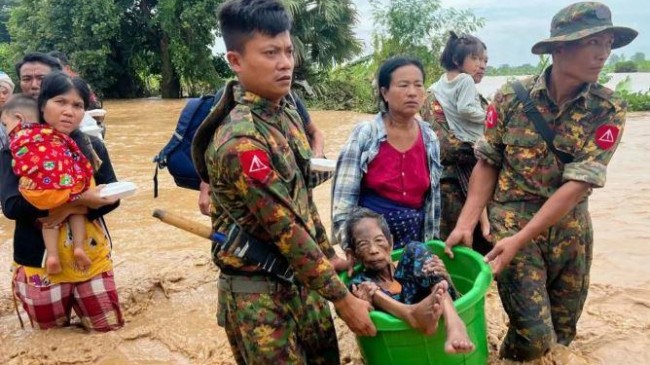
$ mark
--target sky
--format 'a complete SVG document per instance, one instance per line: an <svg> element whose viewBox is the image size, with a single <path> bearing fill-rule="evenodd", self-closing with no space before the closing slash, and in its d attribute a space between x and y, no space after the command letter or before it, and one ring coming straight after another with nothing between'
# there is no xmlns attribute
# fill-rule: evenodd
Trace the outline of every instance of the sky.
<svg viewBox="0 0 650 365"><path fill-rule="evenodd" d="M566 0L441 0L443 8L470 9L477 16L485 19L485 26L474 34L487 44L489 55L489 65L497 67L503 64L514 66L529 63L534 65L538 63L539 58L530 52L532 45L538 41L549 37L551 19L559 10L576 1ZM610 0L603 2L611 8L613 25L633 28L639 32L639 36L628 46L613 51L613 53L630 56L637 52L643 52L650 60L650 0ZM371 51L370 38L373 30L372 9L368 0L354 0L361 21L355 28L356 34L366 45L366 50ZM388 0L373 0L386 2Z"/></svg>

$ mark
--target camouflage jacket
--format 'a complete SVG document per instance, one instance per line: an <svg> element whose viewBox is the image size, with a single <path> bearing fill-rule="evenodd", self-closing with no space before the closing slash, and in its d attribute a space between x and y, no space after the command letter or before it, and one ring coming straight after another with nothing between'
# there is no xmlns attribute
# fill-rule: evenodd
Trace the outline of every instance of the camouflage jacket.
<svg viewBox="0 0 650 365"><path fill-rule="evenodd" d="M334 253L310 195L311 188L325 179L325 175L312 174L309 168L311 152L301 121L295 109L284 101L281 105L276 105L231 83L226 89L226 98L234 99L234 105L217 130L205 151L205 164L211 188L213 207L213 229L222 231L231 224L233 219L250 234L263 242L276 245L291 265L299 281L329 300L337 300L346 295L347 290L338 277L326 257L331 257ZM222 268L250 272L258 270L228 252L217 253L214 261Z"/></svg>
<svg viewBox="0 0 650 365"><path fill-rule="evenodd" d="M473 165L476 161L474 154L473 144L462 141L455 136L448 125L443 109L432 91L428 91L427 97L420 113L424 121L428 122L436 134L438 138L440 146L440 159L443 169L441 179L457 179L457 172L456 165ZM487 108L488 102L483 96L479 95L482 107Z"/></svg>
<svg viewBox="0 0 650 365"><path fill-rule="evenodd" d="M498 202L525 201L543 201L551 196L561 185L570 180L585 182L594 187L604 187L607 166L620 141L625 123L626 104L615 96L611 90L599 84L586 84L575 98L565 103L562 110L550 99L545 77L550 74L550 66L542 75L524 80L523 84L551 129L556 133L554 143L556 148L573 156L574 161L565 165L548 149L544 140L526 116L521 102L517 99L511 84L506 84L495 94L493 102L488 108L485 134L476 144L475 151L478 158L487 161L500 169L493 199Z"/></svg>

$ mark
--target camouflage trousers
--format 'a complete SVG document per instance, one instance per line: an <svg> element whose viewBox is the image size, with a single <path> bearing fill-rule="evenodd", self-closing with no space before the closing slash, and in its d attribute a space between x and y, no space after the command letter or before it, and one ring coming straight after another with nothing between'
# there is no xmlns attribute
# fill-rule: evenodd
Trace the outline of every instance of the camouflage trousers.
<svg viewBox="0 0 650 365"><path fill-rule="evenodd" d="M217 316L219 325L224 327L235 359L238 365L299 364L340 364L339 352L336 334L328 303L315 292L304 287L277 282L264 276L231 276L220 274L218 300L219 304Z"/></svg>
<svg viewBox="0 0 650 365"><path fill-rule="evenodd" d="M499 293L503 306L509 317L509 328L500 350L500 356L517 361L529 361L543 356L555 342L567 345L576 337L576 326L584 305L589 285L589 274L592 258L593 231L586 200L564 216L560 221L520 250L507 268L498 275L497 280ZM490 221L497 240L514 234L520 230L540 208L540 204L518 202L514 203L498 203L492 202L490 208Z"/></svg>
<svg viewBox="0 0 650 365"><path fill-rule="evenodd" d="M455 227L466 199L459 182L456 178L445 178L440 181L441 197L441 212L440 235L441 240L445 241ZM473 238L473 249L478 252L484 255L491 250L492 244L483 237L480 229L480 225L477 225Z"/></svg>

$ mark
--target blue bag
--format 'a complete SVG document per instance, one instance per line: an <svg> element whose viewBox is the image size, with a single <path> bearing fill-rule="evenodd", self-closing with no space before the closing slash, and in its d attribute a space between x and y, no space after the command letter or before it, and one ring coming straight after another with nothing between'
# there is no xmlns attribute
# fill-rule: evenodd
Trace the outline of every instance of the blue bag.
<svg viewBox="0 0 650 365"><path fill-rule="evenodd" d="M201 180L193 164L191 156L191 145L195 132L202 122L208 115L212 107L219 100L213 95L206 95L199 98L192 98L188 100L181 113L175 130L170 140L166 145L153 160L156 165L154 177L154 197L158 197L158 169L168 168L177 186L199 191Z"/></svg>

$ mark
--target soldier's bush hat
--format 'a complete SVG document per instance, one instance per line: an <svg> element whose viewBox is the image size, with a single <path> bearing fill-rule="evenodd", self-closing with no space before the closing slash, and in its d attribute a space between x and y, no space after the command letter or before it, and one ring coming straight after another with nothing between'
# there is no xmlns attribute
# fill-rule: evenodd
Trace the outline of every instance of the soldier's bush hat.
<svg viewBox="0 0 650 365"><path fill-rule="evenodd" d="M638 35L638 31L625 27L613 26L611 18L611 10L605 5L598 2L579 2L570 5L560 10L552 19L550 33L550 37L535 44L532 48L532 54L545 54L552 53L553 49L560 43L578 40L599 33L607 32L614 36L614 41L611 49L620 48L630 43Z"/></svg>

